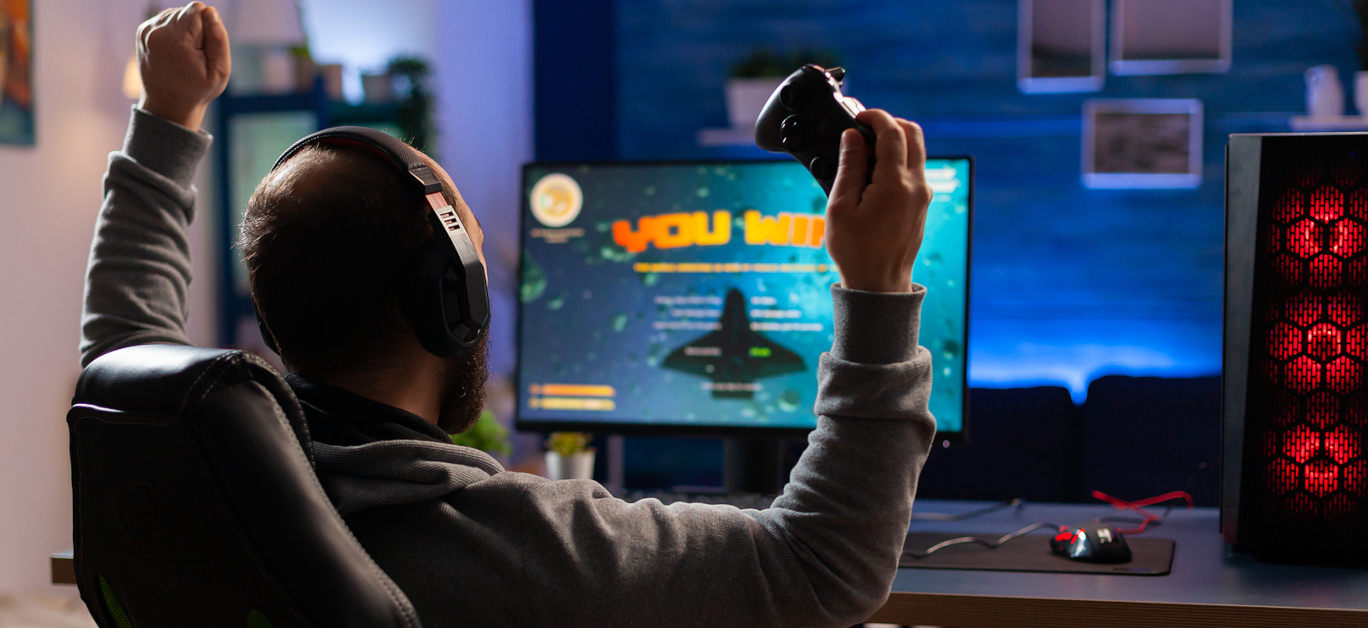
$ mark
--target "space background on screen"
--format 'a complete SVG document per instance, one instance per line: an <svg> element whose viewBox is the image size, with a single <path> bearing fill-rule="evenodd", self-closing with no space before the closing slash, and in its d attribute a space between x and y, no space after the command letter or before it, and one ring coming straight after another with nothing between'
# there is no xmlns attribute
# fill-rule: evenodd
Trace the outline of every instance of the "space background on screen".
<svg viewBox="0 0 1368 628"><path fill-rule="evenodd" d="M546 425L592 424L670 428L813 428L817 360L832 343L832 305L829 292L839 275L822 245L826 197L807 171L795 162L536 164L525 167L521 226L517 421ZM931 159L926 169L935 194L913 279L929 288L923 307L920 343L932 352L934 368L931 408L942 433L960 432L963 424L969 200L968 159Z"/></svg>

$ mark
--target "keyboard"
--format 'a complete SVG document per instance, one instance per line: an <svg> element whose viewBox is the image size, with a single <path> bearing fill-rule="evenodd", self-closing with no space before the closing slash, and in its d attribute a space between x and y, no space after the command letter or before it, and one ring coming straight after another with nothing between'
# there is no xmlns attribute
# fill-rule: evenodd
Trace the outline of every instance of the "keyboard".
<svg viewBox="0 0 1368 628"><path fill-rule="evenodd" d="M646 490L627 490L621 496L625 501L634 502L650 498L654 498L666 504L681 502L712 504L726 504L735 506L742 509L757 509L762 510L768 508L777 496L763 493L686 492Z"/></svg>

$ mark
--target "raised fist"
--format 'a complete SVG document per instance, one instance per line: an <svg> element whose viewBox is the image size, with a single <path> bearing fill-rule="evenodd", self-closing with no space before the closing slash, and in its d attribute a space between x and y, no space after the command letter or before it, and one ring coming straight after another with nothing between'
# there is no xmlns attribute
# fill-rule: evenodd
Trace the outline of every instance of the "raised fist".
<svg viewBox="0 0 1368 628"><path fill-rule="evenodd" d="M194 130L199 129L208 104L224 91L231 72L228 35L217 10L196 1L178 9L168 9L142 23L137 30L137 51L143 88L139 107L152 114Z"/></svg>

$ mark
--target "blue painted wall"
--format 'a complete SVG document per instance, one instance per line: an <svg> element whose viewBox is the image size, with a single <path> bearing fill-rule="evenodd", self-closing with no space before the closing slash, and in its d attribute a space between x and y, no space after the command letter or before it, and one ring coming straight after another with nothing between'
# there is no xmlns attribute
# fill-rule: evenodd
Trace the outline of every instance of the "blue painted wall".
<svg viewBox="0 0 1368 628"><path fill-rule="evenodd" d="M1104 91L1089 94L1023 95L1016 88L1017 1L969 0L955 2L715 0L616 0L612 6L614 33L587 46L590 65L577 65L573 24L558 21L559 39L547 40L538 26L538 90L560 71L603 72L603 61L613 62L611 85L595 83L616 114L612 130L580 128L587 148L601 158L603 137L615 138L614 159L766 157L752 146L703 147L695 140L699 130L727 126L722 89L730 66L758 46L783 51L805 48L835 49L849 71L848 92L864 102L922 122L932 154L970 154L976 158L970 357L970 384L985 387L1059 382L1081 397L1088 381L1107 373L1182 376L1220 372L1223 211L1223 149L1229 132L1287 131L1287 118L1304 109L1303 69L1319 63L1337 64L1347 84L1356 65L1352 47L1358 33L1337 0L1239 0L1235 2L1233 64L1229 73L1133 77L1107 76ZM1201 98L1205 107L1203 185L1193 190L1085 190L1080 183L1082 104L1087 98ZM538 107L538 156L551 152L539 133L549 125L557 129L555 155L573 158L573 117ZM547 44L561 53L543 65Z"/></svg>

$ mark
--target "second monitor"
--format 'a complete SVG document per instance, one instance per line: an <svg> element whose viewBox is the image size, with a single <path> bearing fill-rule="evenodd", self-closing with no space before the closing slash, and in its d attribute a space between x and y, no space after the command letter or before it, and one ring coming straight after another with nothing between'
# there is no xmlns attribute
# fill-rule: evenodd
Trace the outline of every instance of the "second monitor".
<svg viewBox="0 0 1368 628"><path fill-rule="evenodd" d="M830 288L839 275L824 247L826 196L806 170L794 161L530 164L524 168L519 299L517 424L519 429L720 433L806 430L814 427L817 356L830 348L833 336ZM912 280L927 286L919 342L933 353L934 377L931 404L941 440L956 440L964 432L971 192L969 158L930 158L926 175L935 193Z"/></svg>

